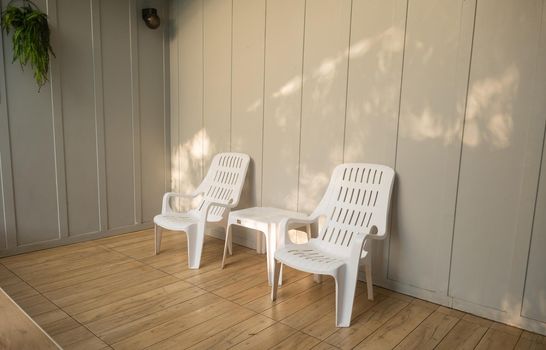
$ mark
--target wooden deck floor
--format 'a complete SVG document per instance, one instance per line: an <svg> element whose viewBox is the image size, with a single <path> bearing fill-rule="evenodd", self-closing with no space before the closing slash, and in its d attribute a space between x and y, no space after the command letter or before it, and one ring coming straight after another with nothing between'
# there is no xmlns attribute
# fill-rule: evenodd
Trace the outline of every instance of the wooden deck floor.
<svg viewBox="0 0 546 350"><path fill-rule="evenodd" d="M338 349L457 349L546 349L546 341L544 337L410 297L378 288L374 302L367 301L364 284L359 284L354 305L352 327L338 330L334 325L334 286L330 278L319 284L314 282L312 276L289 269L285 270L285 283L275 304L270 301L265 269L265 258L244 247L236 246L225 270L219 270L223 241L207 237L201 269L196 271L187 268L185 235L165 232L161 255L153 256L153 232L149 230L0 259L0 286L65 349L139 349L143 348L166 349L226 349Z"/></svg>

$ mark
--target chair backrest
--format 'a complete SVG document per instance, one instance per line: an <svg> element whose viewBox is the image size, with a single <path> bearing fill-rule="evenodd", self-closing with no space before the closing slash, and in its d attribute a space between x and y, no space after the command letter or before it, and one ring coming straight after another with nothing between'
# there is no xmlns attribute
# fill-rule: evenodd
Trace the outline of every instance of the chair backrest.
<svg viewBox="0 0 546 350"><path fill-rule="evenodd" d="M234 207L238 204L244 183L250 160L250 158L247 154L239 153L219 153L214 156L208 171L202 183L198 186L197 191L203 193L202 199L196 209L198 212L204 209L206 202L214 202L232 206ZM215 206L210 210L210 214L214 216L222 216L225 211L224 208Z"/></svg>
<svg viewBox="0 0 546 350"><path fill-rule="evenodd" d="M341 164L335 168L327 189L322 199L312 215L325 217L326 221L319 233L318 238L324 244L340 253L347 249L355 235L368 233L374 225L377 229L376 236L385 237L389 213L390 201L394 180L394 170L389 167L375 164L354 163L352 164Z"/></svg>

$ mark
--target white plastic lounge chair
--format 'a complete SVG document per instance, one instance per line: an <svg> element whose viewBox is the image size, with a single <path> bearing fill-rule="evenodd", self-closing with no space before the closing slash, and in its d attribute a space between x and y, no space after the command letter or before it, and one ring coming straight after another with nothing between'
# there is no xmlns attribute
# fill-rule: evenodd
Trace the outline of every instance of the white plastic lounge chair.
<svg viewBox="0 0 546 350"><path fill-rule="evenodd" d="M188 264L190 269L199 269L205 232L209 226L220 226L226 229L228 216L231 209L237 206L243 186L250 159L248 155L240 153L221 153L214 156L207 174L204 180L192 194L185 194L170 192L164 194L161 214L154 217L155 231L155 254L159 253L160 249L162 228L174 231L186 231L188 242ZM180 197L193 198L198 196L202 197L198 205L193 209L187 212L178 212L171 207L171 198ZM229 246L231 253L231 244Z"/></svg>
<svg viewBox="0 0 546 350"><path fill-rule="evenodd" d="M387 166L372 164L342 164L335 168L326 192L314 212L306 219L285 219L280 225L280 232L286 232L287 227L295 223L308 224L316 222L322 217L326 221L316 237L303 244L289 244L275 253L276 260L272 290L272 300L276 299L280 267L281 263L296 269L316 274L333 276L336 283L336 327L348 327L350 324L358 272L361 261L365 264L369 299L373 298L373 288L371 274L371 258L363 248L366 238L384 239L386 235L387 222L394 179L394 171Z"/></svg>

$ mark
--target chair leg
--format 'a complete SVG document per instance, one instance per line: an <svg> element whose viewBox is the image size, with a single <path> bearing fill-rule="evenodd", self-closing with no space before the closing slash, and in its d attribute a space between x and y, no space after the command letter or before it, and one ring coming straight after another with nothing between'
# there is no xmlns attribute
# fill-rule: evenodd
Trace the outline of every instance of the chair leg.
<svg viewBox="0 0 546 350"><path fill-rule="evenodd" d="M233 255L233 235L231 233L231 224L229 227L230 232L229 236L228 245L229 255ZM226 236L228 235L226 229Z"/></svg>
<svg viewBox="0 0 546 350"><path fill-rule="evenodd" d="M156 225L154 225L155 243L155 255L159 254L160 250L162 235L162 229L160 226Z"/></svg>
<svg viewBox="0 0 546 350"><path fill-rule="evenodd" d="M356 274L352 273L346 273L342 267L343 271L336 276L335 275L336 289L336 327L349 327L351 322L352 310L357 281Z"/></svg>
<svg viewBox="0 0 546 350"><path fill-rule="evenodd" d="M279 262L275 261L274 268L272 286L271 300L274 301L277 299L277 294L279 279L279 277L281 265Z"/></svg>
<svg viewBox="0 0 546 350"><path fill-rule="evenodd" d="M368 298L369 300L373 301L374 297L373 293L373 289L372 270L371 261L369 261L365 263L365 276L367 288L367 292Z"/></svg>
<svg viewBox="0 0 546 350"><path fill-rule="evenodd" d="M192 228L187 231L188 249L188 264L190 269L199 269L204 239L204 225L199 225L196 229Z"/></svg>
<svg viewBox="0 0 546 350"><path fill-rule="evenodd" d="M224 247L223 256L221 267L223 269L225 265L225 262L228 249L229 251L231 256L232 254L232 249L230 248L231 242L231 225L228 225L226 229L225 243Z"/></svg>
<svg viewBox="0 0 546 350"><path fill-rule="evenodd" d="M263 247L262 234L260 231L256 231L256 250L257 254L263 254Z"/></svg>

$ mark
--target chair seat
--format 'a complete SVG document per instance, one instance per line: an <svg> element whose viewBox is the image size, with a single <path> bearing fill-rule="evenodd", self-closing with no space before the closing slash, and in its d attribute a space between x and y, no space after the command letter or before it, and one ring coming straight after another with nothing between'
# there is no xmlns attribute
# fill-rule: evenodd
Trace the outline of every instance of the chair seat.
<svg viewBox="0 0 546 350"><path fill-rule="evenodd" d="M184 213L168 214L160 214L155 216L153 221L157 225L169 230L174 231L184 231L193 225L197 224L199 221L198 214L191 211ZM216 223L222 220L222 216L215 215L209 214L207 222L212 223Z"/></svg>
<svg viewBox="0 0 546 350"><path fill-rule="evenodd" d="M304 244L291 244L287 245L283 248L276 251L275 256L276 259L284 264L296 269L312 273L333 275L340 267L347 263L341 258L318 249L316 246L311 243L306 243Z"/></svg>
<svg viewBox="0 0 546 350"><path fill-rule="evenodd" d="M164 214L160 214L155 216L153 221L157 225L169 230L176 231L184 231L191 226L196 224L199 222L198 218L192 216L185 213L173 215Z"/></svg>

